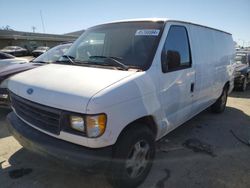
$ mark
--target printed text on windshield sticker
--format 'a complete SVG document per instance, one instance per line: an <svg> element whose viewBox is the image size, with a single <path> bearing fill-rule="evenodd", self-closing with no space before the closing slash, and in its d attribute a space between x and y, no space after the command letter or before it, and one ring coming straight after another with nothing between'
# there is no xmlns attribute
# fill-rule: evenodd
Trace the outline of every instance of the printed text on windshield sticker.
<svg viewBox="0 0 250 188"><path fill-rule="evenodd" d="M137 30L135 34L135 36L158 36L160 31L160 30L145 29L143 30Z"/></svg>

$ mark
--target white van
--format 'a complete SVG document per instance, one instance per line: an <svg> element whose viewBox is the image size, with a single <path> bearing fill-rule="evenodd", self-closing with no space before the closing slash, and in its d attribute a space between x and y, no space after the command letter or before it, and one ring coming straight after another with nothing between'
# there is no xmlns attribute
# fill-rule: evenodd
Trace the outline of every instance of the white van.
<svg viewBox="0 0 250 188"><path fill-rule="evenodd" d="M54 158L54 159L74 162L87 167L97 167L104 166L109 169L108 177L115 186L131 187L139 185L146 177L151 167L155 152L154 143L171 131L210 106L213 112L222 112L225 108L228 93L232 91L233 85L233 72L234 46L231 34L215 29L191 23L181 21L161 19L145 19L141 20L129 20L109 23L93 27L85 31L62 58L58 62L13 76L8 83L12 105L14 111L8 115L9 129L19 142L26 148Z"/></svg>

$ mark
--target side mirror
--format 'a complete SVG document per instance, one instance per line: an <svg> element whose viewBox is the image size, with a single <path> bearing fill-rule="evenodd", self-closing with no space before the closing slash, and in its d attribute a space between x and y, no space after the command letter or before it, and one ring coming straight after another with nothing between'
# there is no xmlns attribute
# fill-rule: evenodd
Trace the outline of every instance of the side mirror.
<svg viewBox="0 0 250 188"><path fill-rule="evenodd" d="M171 70L175 69L179 67L181 63L180 58L181 60L180 55L178 51L167 50L169 51L163 51L161 55L161 59L162 69L163 73L165 73L169 71L170 70Z"/></svg>

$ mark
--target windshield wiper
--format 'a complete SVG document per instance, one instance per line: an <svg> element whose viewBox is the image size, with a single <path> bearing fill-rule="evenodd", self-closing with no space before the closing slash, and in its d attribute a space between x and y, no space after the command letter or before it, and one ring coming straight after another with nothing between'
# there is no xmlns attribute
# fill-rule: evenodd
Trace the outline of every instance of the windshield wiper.
<svg viewBox="0 0 250 188"><path fill-rule="evenodd" d="M105 56L90 56L89 59L93 59L100 58L110 60L105 62L107 63L108 61L108 64L113 65L119 66L120 67L124 70L128 70L129 68L128 66L124 64L117 60L117 59L121 60L123 59L119 57Z"/></svg>
<svg viewBox="0 0 250 188"><path fill-rule="evenodd" d="M63 55L61 56L69 60L70 63L74 65L78 65L79 64L74 61L74 57L72 56L67 55ZM60 61L59 60L59 62L60 62Z"/></svg>
<svg viewBox="0 0 250 188"><path fill-rule="evenodd" d="M111 58L120 60L124 60L123 59L122 57L112 56L108 56L94 55L96 56L92 56L88 57L91 59L92 58Z"/></svg>
<svg viewBox="0 0 250 188"><path fill-rule="evenodd" d="M31 61L31 63L37 63L44 64L48 64L50 62L40 61Z"/></svg>

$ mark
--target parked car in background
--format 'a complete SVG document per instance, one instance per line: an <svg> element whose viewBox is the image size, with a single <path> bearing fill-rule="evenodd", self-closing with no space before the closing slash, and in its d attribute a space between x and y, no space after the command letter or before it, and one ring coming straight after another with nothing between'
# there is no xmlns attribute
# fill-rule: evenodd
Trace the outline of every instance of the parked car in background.
<svg viewBox="0 0 250 188"><path fill-rule="evenodd" d="M234 81L235 89L240 89L238 90L244 91L247 89L247 85L250 81L250 51L238 51L236 52L235 61L236 64L235 73L234 75L235 77Z"/></svg>
<svg viewBox="0 0 250 188"><path fill-rule="evenodd" d="M12 55L7 53L1 52L0 53L0 60L5 59L13 59L16 57Z"/></svg>
<svg viewBox="0 0 250 188"><path fill-rule="evenodd" d="M69 49L72 44L72 42L68 43L66 43L58 45L52 48L45 53L37 57L36 59L32 60L32 62L41 63L52 63L58 60L61 56L65 54L65 52Z"/></svg>
<svg viewBox="0 0 250 188"><path fill-rule="evenodd" d="M14 110L7 117L9 130L24 148L48 157L52 157L58 161L71 162L82 167L95 169L103 167L108 178L115 187L136 187L148 176L156 151L155 142L208 107L215 113L222 113L225 108L228 94L232 91L234 78L232 64L235 52L231 34L211 28L182 21L159 19L140 20L112 22L92 27L84 32L60 60L69 63L65 65L51 64L13 76L9 81L8 88L11 92L11 104Z"/></svg>
<svg viewBox="0 0 250 188"><path fill-rule="evenodd" d="M18 56L24 56L28 55L28 50L24 48L17 46L8 46L0 50L2 52L10 54L17 57Z"/></svg>
<svg viewBox="0 0 250 188"><path fill-rule="evenodd" d="M65 44L59 45L49 50L37 58L28 63L19 64L21 63L10 63L0 68L0 107L9 107L9 94L7 88L8 79L12 76L18 73L26 71L49 63L56 62L68 49L71 45L71 43L67 43L69 44ZM16 59L15 57L11 59Z"/></svg>
<svg viewBox="0 0 250 188"><path fill-rule="evenodd" d="M18 58L12 55L2 52L0 52L0 71L2 67L13 64L20 64L27 63L30 62L26 59L22 58Z"/></svg>
<svg viewBox="0 0 250 188"><path fill-rule="evenodd" d="M7 88L8 78L9 78L14 75L18 73L32 69L42 65L44 64L38 63L26 63L24 64L13 64L5 66L0 69L0 107L9 107L9 94Z"/></svg>
<svg viewBox="0 0 250 188"><path fill-rule="evenodd" d="M49 47L43 46L39 46L41 47L38 47L34 50L32 52L33 57L37 57L49 50Z"/></svg>

